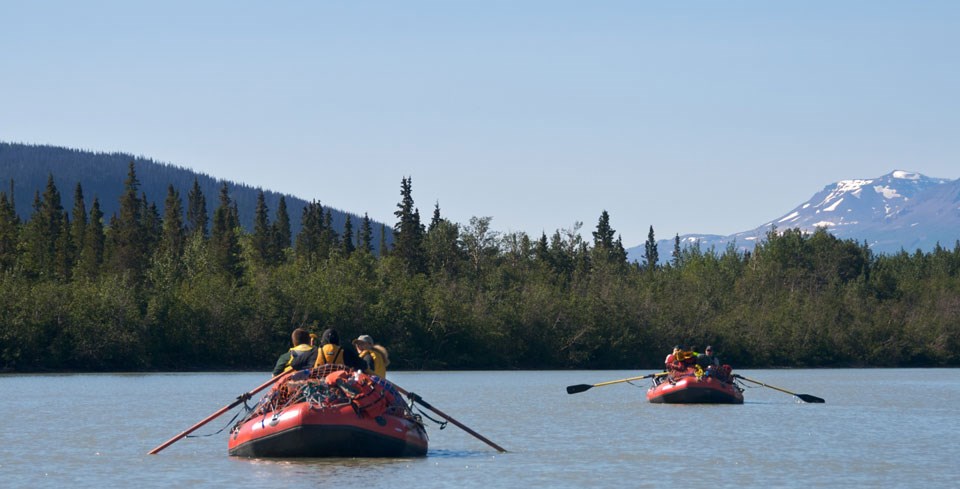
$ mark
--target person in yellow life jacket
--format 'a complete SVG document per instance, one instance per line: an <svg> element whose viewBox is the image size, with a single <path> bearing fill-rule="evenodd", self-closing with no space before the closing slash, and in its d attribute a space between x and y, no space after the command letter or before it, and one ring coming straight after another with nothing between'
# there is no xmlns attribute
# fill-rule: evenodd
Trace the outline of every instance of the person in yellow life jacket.
<svg viewBox="0 0 960 489"><path fill-rule="evenodd" d="M370 335L362 335L353 341L359 356L366 365L364 372L368 374L373 374L382 378L386 378L386 369L389 364L389 357L386 348L381 345L375 343Z"/></svg>
<svg viewBox="0 0 960 489"><path fill-rule="evenodd" d="M292 332L291 337L293 347L279 357L271 374L275 376L281 373L292 370L300 370L312 367L314 365L317 354L317 349L312 346L312 339L310 334L304 329L298 328Z"/></svg>
<svg viewBox="0 0 960 489"><path fill-rule="evenodd" d="M359 370L363 370L365 365L353 348L342 348L340 345L339 333L336 329L330 328L321 333L320 345L314 366L315 367L327 364L339 364Z"/></svg>

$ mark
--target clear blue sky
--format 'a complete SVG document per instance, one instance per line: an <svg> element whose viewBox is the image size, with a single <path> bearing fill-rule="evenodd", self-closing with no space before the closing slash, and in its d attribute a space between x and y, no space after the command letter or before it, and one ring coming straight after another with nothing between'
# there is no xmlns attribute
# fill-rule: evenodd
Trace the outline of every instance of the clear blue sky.
<svg viewBox="0 0 960 489"><path fill-rule="evenodd" d="M492 216L494 230L549 234L582 220L586 239L605 209L627 247L643 243L652 224L659 239L687 233L729 234L750 229L782 215L827 184L841 179L877 177L898 168L955 180L960 171L960 2L852 1L305 1L301 2L189 1L0 1L0 140L141 155L223 178L290 194L392 224L403 176L412 176L415 203L426 221L438 200L443 216L463 224L473 216Z"/></svg>

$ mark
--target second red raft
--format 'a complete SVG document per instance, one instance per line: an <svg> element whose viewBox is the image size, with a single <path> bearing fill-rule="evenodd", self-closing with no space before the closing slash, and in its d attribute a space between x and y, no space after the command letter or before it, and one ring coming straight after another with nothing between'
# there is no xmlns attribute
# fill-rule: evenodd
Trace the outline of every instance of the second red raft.
<svg viewBox="0 0 960 489"><path fill-rule="evenodd" d="M681 404L742 404L744 399L741 388L732 382L722 381L714 375L698 375L694 368L690 368L685 372L674 372L669 376L656 378L654 386L648 390L646 395L649 402L654 403Z"/></svg>

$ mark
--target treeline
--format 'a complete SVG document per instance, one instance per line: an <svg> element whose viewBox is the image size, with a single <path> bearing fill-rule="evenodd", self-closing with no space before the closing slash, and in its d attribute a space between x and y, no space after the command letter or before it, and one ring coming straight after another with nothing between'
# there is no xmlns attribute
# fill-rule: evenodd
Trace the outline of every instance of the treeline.
<svg viewBox="0 0 960 489"><path fill-rule="evenodd" d="M268 368L289 345L289 332L298 325L316 332L336 326L344 339L367 333L390 349L393 368L433 369L528 368L658 368L673 344L714 345L724 361L737 367L950 366L960 365L960 244L927 252L874 255L865 244L836 238L822 230L808 236L798 230L772 231L753 253L680 246L678 237L664 266L651 227L643 263L630 263L605 210L586 240L579 224L540 237L493 231L490 217L476 217L461 225L443 218L437 205L429 222L423 222L413 200L411 179L402 179L392 242L376 240L369 219L332 226L329 211L314 202L297 211L301 231L291 234L291 215L282 198L275 210L258 198L252 231L244 231L227 186L221 188L213 214L208 217L203 192L195 186L184 198L171 185L162 208L145 200L132 162L116 214L105 217L96 198L88 204L78 183L69 213L52 178L35 198L30 218L21 221L10 198L0 191L0 369L11 371L118 371Z"/></svg>

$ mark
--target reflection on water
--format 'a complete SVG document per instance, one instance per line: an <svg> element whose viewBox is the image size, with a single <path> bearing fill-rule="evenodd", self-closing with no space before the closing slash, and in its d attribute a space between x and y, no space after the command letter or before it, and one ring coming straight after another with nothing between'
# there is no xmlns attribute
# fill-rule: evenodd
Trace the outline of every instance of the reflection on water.
<svg viewBox="0 0 960 489"><path fill-rule="evenodd" d="M240 394L264 382L264 373L0 376L0 409L5 425L0 434L0 479L5 487L289 487L312 481L344 487L369 487L373 480L421 488L444 487L668 487L691 484L691 469L697 481L706 473L711 487L819 487L852 486L953 488L960 473L948 441L960 427L955 411L960 402L960 377L957 370L934 370L777 370L743 373L765 383L824 398L827 404L804 404L792 396L764 387L748 387L743 405L695 406L656 405L645 402L645 383L608 385L568 396L566 385L601 382L639 374L629 371L482 372L391 372L391 379L509 451L502 455L451 424L442 430L428 423L431 446L427 457L408 459L248 459L227 456L227 434L181 440L154 456L146 452L233 401ZM236 413L230 411L196 433L214 433Z"/></svg>

